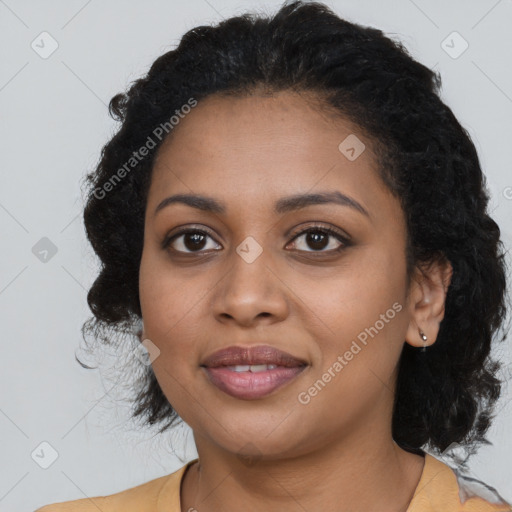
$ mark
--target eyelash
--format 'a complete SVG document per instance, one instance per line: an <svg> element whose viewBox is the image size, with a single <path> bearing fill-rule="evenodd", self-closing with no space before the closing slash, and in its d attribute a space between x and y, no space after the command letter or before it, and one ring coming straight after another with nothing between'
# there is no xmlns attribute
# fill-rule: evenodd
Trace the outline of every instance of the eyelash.
<svg viewBox="0 0 512 512"><path fill-rule="evenodd" d="M351 245L351 240L343 233L331 227L320 224L314 224L294 234L293 233L291 241L293 241L306 234L311 233L321 233L335 238L342 243L339 248L326 251L322 250L316 251L298 251L301 252L305 252L309 254L335 254L340 252ZM164 250L169 248L170 245L179 237L185 234L197 234L197 233L206 235L213 239L214 238L208 229L194 229L190 227L186 227L171 236L165 237L161 245ZM202 251L173 251L181 255L186 255L201 254Z"/></svg>

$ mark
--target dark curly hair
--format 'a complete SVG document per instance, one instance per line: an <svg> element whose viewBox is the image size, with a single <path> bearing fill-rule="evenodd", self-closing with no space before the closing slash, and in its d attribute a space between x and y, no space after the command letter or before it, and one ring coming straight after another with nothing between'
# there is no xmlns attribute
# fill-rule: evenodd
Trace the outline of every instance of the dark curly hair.
<svg viewBox="0 0 512 512"><path fill-rule="evenodd" d="M386 37L382 31L343 20L322 3L285 2L273 17L249 13L227 19L214 26L198 26L186 32L176 48L158 57L144 77L133 82L127 92L114 95L109 104L110 115L122 125L103 149L96 169L85 177L88 190L84 219L87 236L101 262L100 272L86 296L93 316L83 324L82 333L109 345L118 333L135 344L140 343L136 329L141 320L138 280L143 241L145 207L154 159L165 136L154 140L155 128L169 122L170 117L193 98L198 102L212 94L242 96L264 91L270 94L283 90L314 94L329 113L351 121L368 135L376 149L381 177L393 195L399 199L407 224L407 262L409 279L415 266L422 268L439 258L449 261L454 269L445 304L445 313L436 342L424 352L405 343L400 359L392 424L393 439L404 449L420 454L422 447L441 454L454 443L474 453L478 444L489 443L485 438L503 382L496 375L501 365L491 357L491 344L496 332L502 329L507 311L505 255L498 225L486 212L489 198L475 146L448 106L440 100L441 77L413 59L401 43ZM138 365L140 372L131 418L143 420L143 426L161 425L160 434L180 419L160 388L150 365ZM156 146L127 173L126 164L150 138Z"/></svg>

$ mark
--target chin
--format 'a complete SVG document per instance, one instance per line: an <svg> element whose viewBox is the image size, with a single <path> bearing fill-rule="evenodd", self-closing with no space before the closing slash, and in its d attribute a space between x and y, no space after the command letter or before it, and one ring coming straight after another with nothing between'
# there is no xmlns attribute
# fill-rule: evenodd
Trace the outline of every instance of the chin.
<svg viewBox="0 0 512 512"><path fill-rule="evenodd" d="M198 426L197 430L193 427L194 432L207 439L208 444L212 443L226 451L241 457L251 457L255 460L264 459L273 460L296 455L307 446L306 440L300 436L297 427L297 421L282 421L287 415L264 414L258 413L251 415L241 411L239 416L231 414L218 416L217 421L210 418L205 419L206 423ZM230 418L227 422L223 420L226 416ZM291 415L286 419L290 420Z"/></svg>

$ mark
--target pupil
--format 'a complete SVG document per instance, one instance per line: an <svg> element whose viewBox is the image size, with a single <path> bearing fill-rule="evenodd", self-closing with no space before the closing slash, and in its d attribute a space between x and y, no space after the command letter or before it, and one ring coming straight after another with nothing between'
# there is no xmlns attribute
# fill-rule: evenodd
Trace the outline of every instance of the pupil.
<svg viewBox="0 0 512 512"><path fill-rule="evenodd" d="M185 246L190 250L194 250L201 249L204 244L204 234L198 233L191 233L186 236L185 237ZM193 240L192 244L187 243L191 240ZM202 243L203 245L200 244Z"/></svg>
<svg viewBox="0 0 512 512"><path fill-rule="evenodd" d="M328 236L324 233L319 231L314 231L316 232L311 232L307 235L309 244L311 240L314 249L321 249L325 247L326 246L325 242ZM319 237L323 239L319 242ZM319 243L320 247L317 247Z"/></svg>

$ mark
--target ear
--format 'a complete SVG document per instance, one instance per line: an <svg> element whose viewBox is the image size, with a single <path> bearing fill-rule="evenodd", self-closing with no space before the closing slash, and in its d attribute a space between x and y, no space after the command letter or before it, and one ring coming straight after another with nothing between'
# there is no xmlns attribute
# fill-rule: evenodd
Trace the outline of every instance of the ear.
<svg viewBox="0 0 512 512"><path fill-rule="evenodd" d="M428 264L415 267L414 273L411 280L408 298L408 307L410 315L410 320L406 334L406 343L416 347L422 347L433 344L437 338L440 324L444 317L446 296L453 272L452 264L442 255ZM421 337L420 330L428 338L424 341Z"/></svg>

